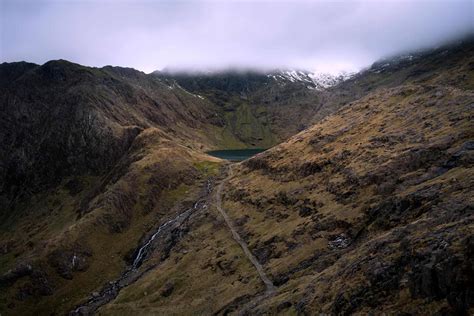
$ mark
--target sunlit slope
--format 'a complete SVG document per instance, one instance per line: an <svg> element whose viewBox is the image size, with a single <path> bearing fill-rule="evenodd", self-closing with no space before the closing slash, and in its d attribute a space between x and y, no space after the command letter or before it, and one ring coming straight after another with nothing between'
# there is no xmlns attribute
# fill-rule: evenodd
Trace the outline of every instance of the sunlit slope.
<svg viewBox="0 0 474 316"><path fill-rule="evenodd" d="M472 307L473 273L472 258L474 222L473 212L474 134L472 101L474 97L473 88L425 84L409 84L387 89L381 89L345 107L338 112L286 142L245 162L237 168L226 195L226 205L257 257L271 273L275 284L280 285L280 294L260 306L259 310L272 312L347 313L375 311L386 312L433 313L439 311L458 313Z"/></svg>

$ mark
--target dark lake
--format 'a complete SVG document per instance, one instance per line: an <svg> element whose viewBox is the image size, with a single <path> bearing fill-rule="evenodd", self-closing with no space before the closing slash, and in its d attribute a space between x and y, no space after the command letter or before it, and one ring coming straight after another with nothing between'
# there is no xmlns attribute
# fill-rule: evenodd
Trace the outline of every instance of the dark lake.
<svg viewBox="0 0 474 316"><path fill-rule="evenodd" d="M251 157L261 152L265 151L265 149L259 149L261 148L257 149L246 149L226 150L222 150L210 151L206 153L209 154L209 155L223 159L229 160L232 161L242 161Z"/></svg>

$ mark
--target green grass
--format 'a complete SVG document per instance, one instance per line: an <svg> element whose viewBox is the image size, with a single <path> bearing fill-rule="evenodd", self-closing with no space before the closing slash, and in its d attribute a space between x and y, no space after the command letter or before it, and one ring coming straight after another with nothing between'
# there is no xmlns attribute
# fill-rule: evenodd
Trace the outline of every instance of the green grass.
<svg viewBox="0 0 474 316"><path fill-rule="evenodd" d="M214 176L218 174L221 163L217 162L207 161L203 161L201 162L195 162L194 167L205 177Z"/></svg>
<svg viewBox="0 0 474 316"><path fill-rule="evenodd" d="M263 106L252 106L247 103L235 100L231 100L228 107L234 110L221 112L226 123L224 127L215 127L211 126L211 131L210 135L214 135L215 139L216 148L223 149L240 149L257 147L266 148L271 147L279 141L276 136L271 130L266 115L266 108Z"/></svg>

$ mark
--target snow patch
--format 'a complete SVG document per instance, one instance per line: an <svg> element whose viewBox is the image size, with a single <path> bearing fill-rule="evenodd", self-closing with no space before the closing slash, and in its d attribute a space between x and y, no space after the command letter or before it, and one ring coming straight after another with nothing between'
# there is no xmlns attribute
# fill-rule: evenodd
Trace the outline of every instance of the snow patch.
<svg viewBox="0 0 474 316"><path fill-rule="evenodd" d="M310 72L298 70L287 70L285 71L279 71L279 72L267 75L268 78L271 78L281 84L284 84L289 82L294 83L303 83L308 89L313 90L324 90L336 85L340 83L353 77L356 73L348 72L341 72L335 75L327 73L319 72Z"/></svg>

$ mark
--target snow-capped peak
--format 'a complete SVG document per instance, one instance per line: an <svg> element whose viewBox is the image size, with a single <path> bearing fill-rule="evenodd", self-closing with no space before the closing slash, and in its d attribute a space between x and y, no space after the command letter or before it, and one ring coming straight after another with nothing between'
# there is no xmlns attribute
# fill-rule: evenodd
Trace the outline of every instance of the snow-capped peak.
<svg viewBox="0 0 474 316"><path fill-rule="evenodd" d="M308 89L324 90L328 88L336 85L343 81L347 80L354 76L355 73L341 72L335 75L333 74L318 72L317 71L313 72L297 70L283 70L270 74L266 75L283 84L288 81L294 83L298 82L306 85Z"/></svg>
<svg viewBox="0 0 474 316"><path fill-rule="evenodd" d="M343 71L336 74L332 74L321 72L314 72L309 75L313 81L316 86L316 88L321 90L329 88L338 84L351 78L356 74L352 72L349 72Z"/></svg>

